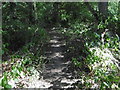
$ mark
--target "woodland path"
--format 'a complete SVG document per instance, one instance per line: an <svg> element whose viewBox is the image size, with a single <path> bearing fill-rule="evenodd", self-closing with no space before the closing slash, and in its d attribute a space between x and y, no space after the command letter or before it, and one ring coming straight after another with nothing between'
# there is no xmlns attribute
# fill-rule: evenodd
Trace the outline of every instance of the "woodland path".
<svg viewBox="0 0 120 90"><path fill-rule="evenodd" d="M48 60L49 58L49 64L48 62L45 66L45 69L43 73L43 80L44 80L51 83L53 85L49 88L69 88L74 87L71 85L79 80L80 79L75 79L74 75L73 77L73 72L71 69L71 73L69 69L68 71L68 66L70 62L71 61L65 60L66 44L66 42L63 35L59 34L57 30L58 29L53 29L55 30L52 30L48 32L50 37L50 40L48 45L48 49L46 51L46 56Z"/></svg>
<svg viewBox="0 0 120 90"><path fill-rule="evenodd" d="M75 75L74 70L69 69L69 66L71 62L69 60L65 59L66 46L66 42L64 38L64 36L59 33L58 32L57 30L53 29L49 31L48 32L49 37L50 35L50 40L47 45L45 52L45 56L49 62L45 64L43 70L42 69L42 74L40 73L36 73L36 74L32 76L24 77L24 79L20 79L21 83L24 83L24 87L27 88L37 88L46 89L44 90L49 89L60 89L65 88L63 89L75 88L75 85L73 85L77 82L81 82L81 81L77 76L76 78L76 73ZM38 69L40 69L39 67ZM35 71L34 69L33 71Z"/></svg>

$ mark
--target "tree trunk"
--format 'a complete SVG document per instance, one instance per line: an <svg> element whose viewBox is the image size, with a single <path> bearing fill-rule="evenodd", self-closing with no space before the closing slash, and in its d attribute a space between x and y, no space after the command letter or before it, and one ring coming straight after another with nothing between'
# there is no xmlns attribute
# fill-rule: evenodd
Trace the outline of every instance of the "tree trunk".
<svg viewBox="0 0 120 90"><path fill-rule="evenodd" d="M107 0L105 1L107 2L100 2L98 3L99 15L101 19L102 22L103 20L104 24L106 19L107 19L108 15L108 4ZM102 0L100 0L100 1L101 1Z"/></svg>
<svg viewBox="0 0 120 90"><path fill-rule="evenodd" d="M34 24L35 20L34 22L33 12L34 6L33 7L33 2L27 2L28 6L28 10L29 18L29 22L30 24Z"/></svg>
<svg viewBox="0 0 120 90"><path fill-rule="evenodd" d="M118 26L117 33L120 38L120 0L118 3L118 21L117 28Z"/></svg>
<svg viewBox="0 0 120 90"><path fill-rule="evenodd" d="M37 23L38 16L37 13L37 9L36 2L34 2L34 11L35 19L35 23Z"/></svg>

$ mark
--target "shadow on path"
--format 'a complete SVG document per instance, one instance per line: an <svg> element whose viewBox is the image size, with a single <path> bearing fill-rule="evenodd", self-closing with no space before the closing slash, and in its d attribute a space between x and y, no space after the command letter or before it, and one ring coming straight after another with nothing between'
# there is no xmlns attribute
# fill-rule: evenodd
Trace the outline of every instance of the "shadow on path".
<svg viewBox="0 0 120 90"><path fill-rule="evenodd" d="M72 72L74 71L69 72L69 73L66 71L68 67L67 66L70 62L71 61L66 61L65 59L66 43L63 36L56 31L58 30L52 30L48 32L49 36L50 36L50 40L47 47L45 54L47 58L48 62L49 61L45 66L43 74L43 80L45 80L45 81L50 83L51 85L52 86L48 88L69 88L74 87L71 85L79 80L80 79L74 79L74 76L72 76Z"/></svg>

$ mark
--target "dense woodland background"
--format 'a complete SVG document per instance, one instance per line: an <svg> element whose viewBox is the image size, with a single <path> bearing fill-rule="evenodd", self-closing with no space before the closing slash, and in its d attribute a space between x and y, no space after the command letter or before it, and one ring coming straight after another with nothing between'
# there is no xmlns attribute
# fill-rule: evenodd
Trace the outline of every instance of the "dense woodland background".
<svg viewBox="0 0 120 90"><path fill-rule="evenodd" d="M50 62L45 57L45 53L50 37L48 33L51 29L55 28L54 30L59 33L63 35L66 42L66 46L65 59L71 61L74 66L73 68L83 68L83 69L87 67L84 72L81 71L80 77L84 73L84 79L85 83L81 85L77 84L76 86L79 88L92 88L93 83L87 81L90 79L94 81L94 84L97 82L98 88L102 90L106 88L120 88L120 31L120 2L68 2L29 2L14 2L16 3L10 2L2 2L2 38L3 42L2 47L2 59L3 75L1 78L1 86L5 88L9 88L13 87L8 82L12 77L14 81L14 79L20 77L20 72L24 72L27 76L31 71L27 68L34 67L38 64L42 67L42 65ZM21 62L22 64L17 63ZM79 72L79 69L76 70Z"/></svg>

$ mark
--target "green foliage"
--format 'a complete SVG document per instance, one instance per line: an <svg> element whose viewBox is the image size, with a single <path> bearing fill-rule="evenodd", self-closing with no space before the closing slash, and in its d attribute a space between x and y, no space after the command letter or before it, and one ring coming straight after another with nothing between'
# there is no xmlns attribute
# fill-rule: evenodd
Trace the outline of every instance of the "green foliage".
<svg viewBox="0 0 120 90"><path fill-rule="evenodd" d="M10 80L14 80L15 81L17 79L27 75L32 75L33 73L33 67L35 67L39 64L41 67L42 69L42 66L44 62L43 63L44 59L44 58L32 55L33 54L30 54L24 57L20 57L19 55L16 55L12 56L12 61L9 63L7 63L8 65L11 64L12 65L10 71L7 71L3 72L3 76L0 81L0 85L4 88L11 88L14 86L10 86L13 84L11 82L9 86L8 81ZM33 62L37 62L37 59L39 63L38 62L37 64ZM34 65L35 64L37 65Z"/></svg>
<svg viewBox="0 0 120 90"><path fill-rule="evenodd" d="M87 58L87 63L92 64L94 64L96 62L100 62L101 59L97 56L94 56L94 52L90 52L92 53L88 55Z"/></svg>
<svg viewBox="0 0 120 90"><path fill-rule="evenodd" d="M82 65L83 64L76 59L77 58L72 58L72 62L78 67L81 67Z"/></svg>
<svg viewBox="0 0 120 90"><path fill-rule="evenodd" d="M97 49L98 48L94 49L90 52L92 53L88 55L86 59L87 62L89 66L94 73L94 76L99 78L96 82L96 83L99 82L100 88L100 89L109 88L113 88L115 84L115 88L118 88L119 81L120 79L118 75L117 76L118 72L116 65L113 65L115 64L110 62L112 62L111 59L112 59L111 56L107 57L105 53L103 54L102 54L104 51L97 50ZM108 54L110 54L109 52ZM98 53L99 52L101 53ZM96 54L97 53L99 54Z"/></svg>
<svg viewBox="0 0 120 90"><path fill-rule="evenodd" d="M11 87L8 83L8 79L12 78L14 79L21 76L20 72L24 72L24 74L29 73L31 70L31 65L35 66L39 64L41 68L44 63L45 63L44 52L45 44L48 40L48 36L46 30L50 29L55 26L59 25L61 27L61 31L60 32L65 35L67 39L66 44L68 47L66 53L67 53L71 54L71 58L70 58L75 65L77 67L81 68L87 64L93 74L91 78L88 74L84 79L86 80L85 85L87 87L92 87L92 83L88 82L87 82L90 78L91 79L96 83L98 84L100 89L109 88L117 88L120 86L119 81L120 79L118 75L118 71L116 65L112 63L111 63L114 56L119 59L119 52L120 46L119 48L120 43L119 36L120 35L119 30L119 10L118 6L119 6L117 2L109 2L108 9L107 13L108 13L106 20L101 20L102 19L103 19L98 12L99 12L98 2L92 3L89 2L89 9L86 6L84 2L67 3L61 2L62 3L55 2L51 3L43 2L35 2L31 3L27 2L20 3L16 2L15 3L9 2L3 2L2 11L3 13L2 17L3 21L3 26L2 24L3 31L1 31L3 37L2 52L3 56L7 56L9 54L11 60L10 64L12 64L11 71L12 72L4 72L3 76L1 80L2 81L1 85L5 88L11 88ZM98 20L100 20L100 21L95 20L95 15L99 17ZM107 55L109 56L111 57L107 57ZM84 61L85 65L83 63ZM92 10L93 12L90 11Z"/></svg>
<svg viewBox="0 0 120 90"><path fill-rule="evenodd" d="M1 78L0 82L0 86L4 87L5 89L12 88L11 85L8 84L8 80L6 75L5 75Z"/></svg>
<svg viewBox="0 0 120 90"><path fill-rule="evenodd" d="M101 55L103 49L108 48L114 57L115 54L119 55L119 46L120 42L119 41L119 37L118 35L113 33L115 31L111 31L111 27L107 32L101 31L107 28L109 27L107 26L113 26L112 28L112 30L114 26L116 30L117 28L117 26L110 25L112 24L110 23L114 24L113 23L117 24L114 22L118 20L116 16L116 19L114 18L106 20L105 23L101 22L97 27L97 29L95 25L92 26L88 23L80 23L76 22L76 24L72 24L70 28L66 29L67 28L63 28L61 32L66 36L70 38L71 39L77 39L81 37L85 39L83 39L85 41L84 44L83 52L81 53L85 52L87 55L88 56L84 58L86 58L85 61L89 68L90 68L91 72L94 72L94 77L86 76L87 79L86 80L86 87L92 87L92 83L87 82L87 80L92 79L96 83L98 84L100 89L109 88L119 88L119 81L120 79L118 75L118 70L115 64L111 63L111 64L104 62L111 62L109 58L105 56L107 54L102 54ZM71 60L77 67L81 67L81 61L76 58L80 56L74 56ZM92 52L90 49L95 47L99 47L101 49L97 50L97 48L92 50ZM68 50L74 51L74 47L70 47L72 48ZM103 33L105 33L103 37L103 41L102 42L102 37ZM100 52L101 51L98 55L94 55L98 52ZM83 57L83 54L81 54L81 57ZM111 55L109 52L108 55ZM99 29L99 31L96 30ZM81 41L82 44L82 39ZM93 67L96 66L95 68ZM103 52L105 52L104 50Z"/></svg>

